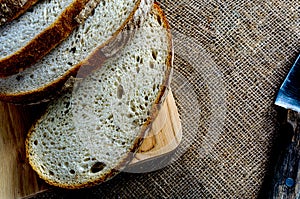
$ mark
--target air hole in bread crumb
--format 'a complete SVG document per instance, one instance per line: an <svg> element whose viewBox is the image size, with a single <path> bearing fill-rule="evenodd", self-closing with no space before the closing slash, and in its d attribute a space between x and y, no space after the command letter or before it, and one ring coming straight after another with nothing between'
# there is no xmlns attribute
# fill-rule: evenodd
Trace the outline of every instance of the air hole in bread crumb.
<svg viewBox="0 0 300 199"><path fill-rule="evenodd" d="M101 162L96 162L91 168L91 172L93 173L97 173L103 170L106 165L105 163Z"/></svg>
<svg viewBox="0 0 300 199"><path fill-rule="evenodd" d="M24 77L21 75L17 75L16 78L17 81L19 81L23 79Z"/></svg>
<svg viewBox="0 0 300 199"><path fill-rule="evenodd" d="M67 148L65 147L59 147L58 150L65 150Z"/></svg>
<svg viewBox="0 0 300 199"><path fill-rule="evenodd" d="M141 105L139 106L141 110L144 110L144 107Z"/></svg>
<svg viewBox="0 0 300 199"><path fill-rule="evenodd" d="M34 145L38 145L38 140L35 140L34 143Z"/></svg>
<svg viewBox="0 0 300 199"><path fill-rule="evenodd" d="M70 52L75 53L76 51L76 47L74 47L70 49Z"/></svg>
<svg viewBox="0 0 300 199"><path fill-rule="evenodd" d="M139 121L140 120L136 119L131 123L135 126L138 126L139 125Z"/></svg>
<svg viewBox="0 0 300 199"><path fill-rule="evenodd" d="M70 174L75 174L75 170L72 169L68 172L70 172Z"/></svg>
<svg viewBox="0 0 300 199"><path fill-rule="evenodd" d="M131 109L133 112L136 112L136 107L134 106L132 106Z"/></svg>
<svg viewBox="0 0 300 199"><path fill-rule="evenodd" d="M158 60L157 59L158 52L156 50L152 50L152 56L154 60Z"/></svg>
<svg viewBox="0 0 300 199"><path fill-rule="evenodd" d="M45 171L45 168L42 164L41 166L41 170L44 171Z"/></svg>
<svg viewBox="0 0 300 199"><path fill-rule="evenodd" d="M157 16L157 20L160 26L161 25L162 25L161 17L159 16Z"/></svg>
<svg viewBox="0 0 300 199"><path fill-rule="evenodd" d="M117 89L117 95L118 99L122 99L122 97L124 94L124 89L122 85L119 85Z"/></svg>
<svg viewBox="0 0 300 199"><path fill-rule="evenodd" d="M150 68L154 69L152 68L154 68L154 63L152 62L149 63Z"/></svg>
<svg viewBox="0 0 300 199"><path fill-rule="evenodd" d="M49 171L49 175L53 175L52 176L55 174L51 171Z"/></svg>
<svg viewBox="0 0 300 199"><path fill-rule="evenodd" d="M65 104L67 109L70 105L70 102L66 102Z"/></svg>

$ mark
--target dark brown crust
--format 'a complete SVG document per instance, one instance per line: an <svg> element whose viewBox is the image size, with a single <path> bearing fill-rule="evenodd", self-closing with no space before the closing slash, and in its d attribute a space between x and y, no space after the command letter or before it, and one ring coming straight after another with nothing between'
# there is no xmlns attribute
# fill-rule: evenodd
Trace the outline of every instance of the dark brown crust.
<svg viewBox="0 0 300 199"><path fill-rule="evenodd" d="M6 77L17 73L31 66L39 60L45 55L52 49L69 36L70 34L79 24L74 17L78 16L81 10L85 8L86 4L89 0L75 0L72 4L67 7L53 24L52 24L39 34L23 47L16 52L0 60L0 77Z"/></svg>
<svg viewBox="0 0 300 199"><path fill-rule="evenodd" d="M161 18L163 26L166 28L168 36L168 45L169 53L167 59L167 68L165 74L165 78L163 83L161 86L160 92L155 102L152 107L150 116L147 120L142 127L140 135L135 139L134 143L128 152L127 156L122 160L121 160L119 165L113 169L103 177L96 180L87 182L83 184L72 185L64 184L59 184L48 179L46 179L41 175L39 176L49 184L55 186L68 189L76 189L88 187L100 184L110 179L120 172L133 158L138 149L142 143L144 138L147 134L151 127L151 125L157 116L160 109L165 100L169 90L173 67L173 49L172 38L170 28L166 17L160 7L158 3L154 3L152 12L156 13ZM26 140L26 149L27 151L26 154L28 160L31 149L28 149L29 144L28 143L28 139L31 135L32 131L35 127L34 125L30 130L28 136ZM37 168L31 162L31 165L36 172Z"/></svg>
<svg viewBox="0 0 300 199"><path fill-rule="evenodd" d="M0 100L6 102L18 104L36 103L36 102L45 100L49 98L49 96L55 95L56 92L61 89L61 88L68 79L68 78L72 76L76 77L85 76L103 65L104 61L109 57L103 52L106 47L111 45L119 36L129 36L127 33L130 28L136 29L133 21L133 17L136 11L139 7L142 0L138 0L132 12L120 27L116 31L112 36L112 37L102 44L98 45L100 46L86 58L76 65L72 66L64 75L45 86L37 89L26 92L23 92L15 94L10 94L0 93ZM126 44L125 41L119 49ZM92 64L96 62L98 64ZM79 74L77 73L79 70Z"/></svg>
<svg viewBox="0 0 300 199"><path fill-rule="evenodd" d="M18 17L22 14L28 9L35 4L35 3L40 0L27 0L27 2L23 5L22 6L20 0L1 0L0 3L0 26L10 22Z"/></svg>

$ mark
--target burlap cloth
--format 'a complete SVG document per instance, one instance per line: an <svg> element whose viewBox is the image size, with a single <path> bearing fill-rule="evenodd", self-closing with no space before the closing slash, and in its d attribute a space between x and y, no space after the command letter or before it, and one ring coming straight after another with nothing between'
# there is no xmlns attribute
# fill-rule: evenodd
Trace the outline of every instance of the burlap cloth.
<svg viewBox="0 0 300 199"><path fill-rule="evenodd" d="M263 0L221 1L171 0L162 0L161 4L170 22L174 37L175 58L174 63L175 68L172 89L179 107L183 126L183 140L171 163L162 169L156 171L144 173L122 173L107 183L88 189L76 191L54 190L50 192L40 194L35 198L175 198L254 198L263 197L268 190L267 179L271 174L269 170L273 144L278 134L277 110L273 104L277 91L300 50L300 16L300 0L285 1L275 0L267 1Z"/></svg>

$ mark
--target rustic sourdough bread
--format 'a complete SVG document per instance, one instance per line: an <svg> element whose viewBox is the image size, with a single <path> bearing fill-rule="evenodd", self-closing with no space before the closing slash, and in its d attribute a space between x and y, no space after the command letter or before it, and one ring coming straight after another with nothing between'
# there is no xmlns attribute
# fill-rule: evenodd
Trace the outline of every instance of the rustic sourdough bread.
<svg viewBox="0 0 300 199"><path fill-rule="evenodd" d="M11 21L19 16L23 13L38 1L39 0L0 0L0 26Z"/></svg>
<svg viewBox="0 0 300 199"><path fill-rule="evenodd" d="M78 26L80 21L75 19L81 17L81 13L85 12L85 10L92 10L100 0L66 0L62 1L58 0L45 0L38 3L29 11L25 13L19 18L6 25L0 27L0 77L5 77L21 71L30 66L46 54L53 48L67 37L71 33L74 28ZM90 15L87 12L85 16Z"/></svg>
<svg viewBox="0 0 300 199"><path fill-rule="evenodd" d="M70 34L70 36L33 66L19 73L0 80L0 100L9 102L18 103L35 102L44 98L48 98L49 94L54 92L72 75L76 75L79 68L81 68L80 72L87 70L88 72L108 57L110 57L117 53L122 47L128 41L135 31L141 25L148 14L152 6L153 0L107 0L100 1L99 5L95 8L93 16L90 17ZM16 27L15 31L18 31L20 27Z"/></svg>
<svg viewBox="0 0 300 199"><path fill-rule="evenodd" d="M167 94L170 82L172 59L172 46L171 37L165 17L156 3L149 17L142 27L138 30L135 36L119 55L107 61L103 67L91 74L81 81L76 83L73 89L63 95L52 103L50 105L45 113L33 126L29 132L26 142L27 156L31 165L41 178L50 184L65 188L80 188L103 182L109 179L119 172L132 158L148 130Z"/></svg>

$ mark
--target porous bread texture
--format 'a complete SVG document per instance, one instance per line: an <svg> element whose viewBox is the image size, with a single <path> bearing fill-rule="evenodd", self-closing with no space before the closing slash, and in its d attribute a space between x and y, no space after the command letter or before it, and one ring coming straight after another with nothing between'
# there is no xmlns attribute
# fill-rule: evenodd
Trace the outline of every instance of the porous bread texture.
<svg viewBox="0 0 300 199"><path fill-rule="evenodd" d="M69 36L69 35L79 24L84 22L84 20L92 14L92 10L97 6L100 0L73 0L66 8L59 10L62 11L58 14L53 14L57 16L54 22L46 25L48 26L40 32L34 33L34 31L31 31L33 38L32 38L22 46L12 53L0 59L0 79L17 73L31 66L38 61L44 56L48 53L56 46ZM26 27L21 27L25 30L20 31L22 36L22 32L26 32ZM43 13L47 19L48 17L48 12ZM51 12L51 8L48 8L44 10ZM13 41L7 40L6 43L15 42ZM8 24L10 25L14 25L18 27L18 24ZM39 23L34 25L39 26ZM31 10L35 10L34 8ZM29 13L30 9L27 13ZM56 10L52 11L56 12Z"/></svg>
<svg viewBox="0 0 300 199"><path fill-rule="evenodd" d="M148 127L148 122L152 119L151 112L161 93L164 86L168 86L171 64L170 48L171 44L169 32L166 28L166 21L162 19L162 14L156 5L152 13L142 27L138 31L133 39L118 56L106 62L104 67L89 76L81 82L75 85L73 89L51 104L45 114L32 128L26 141L27 153L30 163L39 176L50 184L65 188L80 188L104 181L114 176L137 148L139 137Z"/></svg>
<svg viewBox="0 0 300 199"><path fill-rule="evenodd" d="M65 1L57 0L44 0L34 6L34 9L32 9L23 14L21 17L13 21L9 24L5 26L0 26L0 59L14 53L25 45L41 32L47 27L54 22L64 9L65 10L72 2L72 0L63 0Z"/></svg>
<svg viewBox="0 0 300 199"><path fill-rule="evenodd" d="M73 31L69 37L43 58L37 63L31 67L19 73L0 80L0 100L6 101L8 97L12 103L16 97L16 102L20 98L25 98L35 92L42 92L53 85L54 82L58 81L68 74L74 72L74 68L84 59L99 46L113 37L117 30L125 26L128 21L125 20L131 20L133 13L138 20L146 13L140 13L150 11L152 4L152 0L107 0L105 1L101 1L95 10L93 16L89 17L85 22Z"/></svg>

